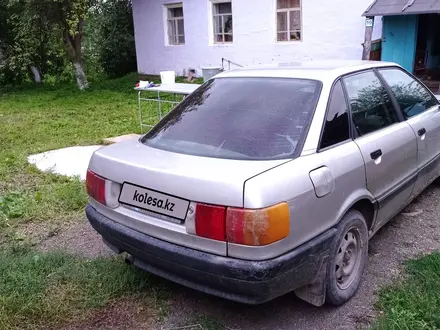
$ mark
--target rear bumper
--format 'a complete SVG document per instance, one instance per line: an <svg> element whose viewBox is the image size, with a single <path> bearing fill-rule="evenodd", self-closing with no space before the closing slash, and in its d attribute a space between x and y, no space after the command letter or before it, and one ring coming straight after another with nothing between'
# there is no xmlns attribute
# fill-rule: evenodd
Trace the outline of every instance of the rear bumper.
<svg viewBox="0 0 440 330"><path fill-rule="evenodd" d="M124 226L102 215L89 204L86 209L86 215L94 229L102 236L104 241L118 253L126 252L133 256L133 260L135 265L147 271L162 277L197 290L238 302L249 304L257 304L265 302L303 286L314 282L328 254L329 247L336 232L336 229L330 229L307 243L279 257L263 261L252 261L230 258L199 251L163 241Z"/></svg>

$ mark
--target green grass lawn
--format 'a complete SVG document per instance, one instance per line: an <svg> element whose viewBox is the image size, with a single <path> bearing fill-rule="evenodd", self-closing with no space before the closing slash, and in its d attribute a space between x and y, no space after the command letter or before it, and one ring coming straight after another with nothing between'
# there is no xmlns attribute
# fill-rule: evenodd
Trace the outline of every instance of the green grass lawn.
<svg viewBox="0 0 440 330"><path fill-rule="evenodd" d="M53 252L44 254L32 252L14 252L2 251L0 257L0 329L38 329L56 326L72 319L83 320L87 318L87 312L106 305L118 297L131 295L137 298L146 300L154 293L148 274L135 268L124 267L121 258L101 258L90 260L86 260L60 252ZM159 298L163 299L163 294L159 294ZM160 284L154 286L160 288Z"/></svg>
<svg viewBox="0 0 440 330"><path fill-rule="evenodd" d="M406 265L407 277L402 281L386 288L381 291L379 302L377 306L384 314L377 322L374 327L375 329L386 330L431 330L440 329L440 253L433 253L417 260L409 261Z"/></svg>
<svg viewBox="0 0 440 330"><path fill-rule="evenodd" d="M84 315L85 311L104 304L120 296L130 293L145 294L149 286L148 274L126 267L121 260L109 258L89 261L63 253L53 252L43 254L35 252L33 234L23 230L26 226L53 223L59 225L85 219L84 210L87 200L84 183L77 179L41 172L27 162L27 155L63 147L101 143L104 138L129 133L140 133L137 100L137 94L133 89L138 79L136 73L119 79L93 82L89 90L79 91L75 85L47 86L25 86L13 89L0 89L0 251L0 297L0 329L38 328L68 321L73 317ZM156 120L157 105L146 103L143 108L147 117Z"/></svg>

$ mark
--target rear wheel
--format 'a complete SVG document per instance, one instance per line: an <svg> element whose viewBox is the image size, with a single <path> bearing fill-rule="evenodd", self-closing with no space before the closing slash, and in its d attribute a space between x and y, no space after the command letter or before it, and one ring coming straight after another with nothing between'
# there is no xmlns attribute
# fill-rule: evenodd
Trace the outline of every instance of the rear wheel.
<svg viewBox="0 0 440 330"><path fill-rule="evenodd" d="M331 248L330 258L328 263L327 276L326 302L333 305L340 305L346 302L355 295L360 285L362 276L368 257L368 232L364 216L359 211L350 210L343 218L337 227L338 231Z"/></svg>

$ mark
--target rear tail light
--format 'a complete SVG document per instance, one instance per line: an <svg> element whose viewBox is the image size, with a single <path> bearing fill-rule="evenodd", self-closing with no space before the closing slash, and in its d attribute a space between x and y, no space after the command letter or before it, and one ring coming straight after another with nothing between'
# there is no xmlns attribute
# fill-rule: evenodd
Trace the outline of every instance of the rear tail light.
<svg viewBox="0 0 440 330"><path fill-rule="evenodd" d="M289 209L287 203L283 202L267 208L259 209L249 209L226 207L203 204L197 204L195 219L196 234L203 237L233 243L252 246L259 246L271 244L288 236L290 232L290 218Z"/></svg>
<svg viewBox="0 0 440 330"><path fill-rule="evenodd" d="M86 179L86 183L87 191L88 195L94 199L98 202L105 205L106 204L105 191L105 179L97 175L93 172L89 170L87 172Z"/></svg>
<svg viewBox="0 0 440 330"><path fill-rule="evenodd" d="M118 198L120 190L120 185L112 181L106 179L89 170L88 169L86 177L86 184L87 192L90 197L94 199L98 202L111 208L115 208L119 205Z"/></svg>
<svg viewBox="0 0 440 330"><path fill-rule="evenodd" d="M225 231L225 219L226 209L225 207L202 204L197 204L196 209L196 222L195 220L196 227L196 234L199 236L216 240L225 241L226 236Z"/></svg>

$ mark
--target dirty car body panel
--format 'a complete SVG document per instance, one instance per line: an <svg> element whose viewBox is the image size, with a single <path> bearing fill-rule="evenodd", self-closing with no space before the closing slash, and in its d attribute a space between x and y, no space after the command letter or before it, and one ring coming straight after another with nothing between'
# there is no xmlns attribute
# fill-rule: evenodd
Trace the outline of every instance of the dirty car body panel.
<svg viewBox="0 0 440 330"><path fill-rule="evenodd" d="M440 120L437 120L438 102L420 82L393 63L373 62L342 62L328 61L246 68L223 73L206 82L140 139L120 143L97 150L90 161L87 184L90 200L86 213L91 224L116 253L127 252L135 266L186 286L228 299L251 304L263 303L293 290L301 298L319 306L324 304L329 265L340 230L340 222L353 210L359 212L368 230L367 239L404 207L427 185L439 175ZM408 81L403 87L397 77L402 71Z"/></svg>

